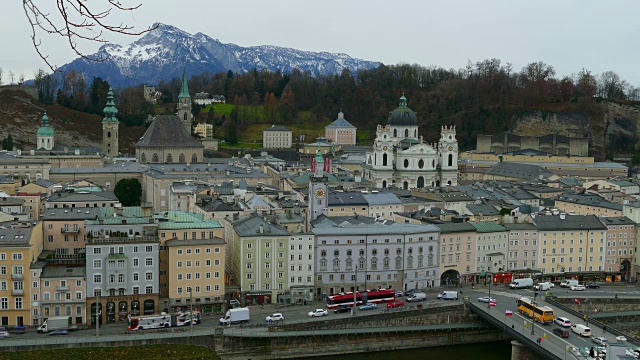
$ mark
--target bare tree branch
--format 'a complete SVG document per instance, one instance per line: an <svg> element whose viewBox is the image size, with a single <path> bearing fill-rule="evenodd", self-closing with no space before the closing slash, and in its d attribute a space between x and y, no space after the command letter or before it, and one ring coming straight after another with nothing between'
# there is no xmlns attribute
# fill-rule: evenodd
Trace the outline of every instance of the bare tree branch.
<svg viewBox="0 0 640 360"><path fill-rule="evenodd" d="M125 6L118 0L102 0L105 6L105 10L96 10L96 0L91 0L91 5L88 5L88 0L55 0L58 12L53 14L43 12L38 1L53 1L51 0L22 0L24 11L32 31L31 37L34 48L38 54L52 71L56 71L56 67L48 60L48 55L44 54L41 48L41 34L48 35L56 35L66 38L71 49L79 56L88 60L100 62L106 59L88 56L78 49L78 42L86 41L104 43L108 42L103 38L103 31L134 36L138 36L155 29L154 26L138 32L134 27L123 23L113 24L107 22L108 18L112 13L112 11L131 12L141 7L141 3L131 6Z"/></svg>

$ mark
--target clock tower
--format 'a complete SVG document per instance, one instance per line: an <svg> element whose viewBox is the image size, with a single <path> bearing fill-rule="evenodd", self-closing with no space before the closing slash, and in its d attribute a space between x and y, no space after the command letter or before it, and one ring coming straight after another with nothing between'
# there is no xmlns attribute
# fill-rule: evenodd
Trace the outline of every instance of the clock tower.
<svg viewBox="0 0 640 360"><path fill-rule="evenodd" d="M309 191L308 214L308 221L309 223L314 220L320 215L327 212L328 206L328 202L327 198L328 194L327 178L324 174L324 160L319 148L315 156L312 160L312 174L310 178Z"/></svg>

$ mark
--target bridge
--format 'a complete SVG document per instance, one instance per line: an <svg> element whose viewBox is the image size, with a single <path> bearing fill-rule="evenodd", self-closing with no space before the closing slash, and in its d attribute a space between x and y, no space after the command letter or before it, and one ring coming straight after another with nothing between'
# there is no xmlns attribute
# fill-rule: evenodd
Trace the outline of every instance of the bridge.
<svg viewBox="0 0 640 360"><path fill-rule="evenodd" d="M598 353L599 347L591 341L590 337L584 338L570 331L569 338L562 338L552 332L553 328L560 327L555 324L551 325L533 324L529 317L518 312L516 301L521 297L528 297L534 299L533 292L524 294L520 291L503 289L491 292L491 297L496 299L496 306L490 306L486 303L477 302L477 296L470 297L469 307L471 311L503 331L513 339L512 360L539 359L562 360L569 359L588 360L593 358L589 355L590 348L594 347L595 353ZM585 315L574 310L556 301L551 297L547 298L543 295L535 298L538 304L552 307L556 317L566 317L574 324L585 324L590 328L594 337L604 337L610 342L607 351L611 354L607 359L622 359L628 348L636 348L640 346L639 341L624 333L607 326L590 315L585 319ZM479 295L486 296L487 292L472 291L471 295ZM623 336L628 340L620 343L616 340L618 336ZM542 342L538 344L540 337Z"/></svg>

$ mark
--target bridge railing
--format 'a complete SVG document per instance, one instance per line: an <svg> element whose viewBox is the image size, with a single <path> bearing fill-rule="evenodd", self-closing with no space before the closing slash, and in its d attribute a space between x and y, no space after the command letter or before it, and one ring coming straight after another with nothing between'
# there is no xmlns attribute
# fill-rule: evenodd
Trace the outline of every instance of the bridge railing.
<svg viewBox="0 0 640 360"><path fill-rule="evenodd" d="M605 324L587 315L572 309L565 305L560 303L551 297L547 297L546 302L553 306L569 313L582 319L586 318L589 323L604 330L602 331L608 332L616 336L624 336L628 342L636 346L640 346L640 340L633 337L624 332L620 331Z"/></svg>
<svg viewBox="0 0 640 360"><path fill-rule="evenodd" d="M565 354L563 352L562 357L556 354L539 345L533 340L514 329L508 326L503 322L487 313L476 304L470 303L469 305L471 310L482 317L493 325L506 333L512 338L516 340L544 358L551 360L559 360L563 359Z"/></svg>

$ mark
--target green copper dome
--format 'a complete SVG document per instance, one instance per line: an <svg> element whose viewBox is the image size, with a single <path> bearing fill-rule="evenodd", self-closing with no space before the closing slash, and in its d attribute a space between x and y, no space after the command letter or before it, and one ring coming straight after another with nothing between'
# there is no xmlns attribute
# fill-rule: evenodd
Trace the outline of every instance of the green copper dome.
<svg viewBox="0 0 640 360"><path fill-rule="evenodd" d="M417 120L416 113L407 107L407 100L404 95L400 98L399 107L389 113L387 125L396 126L418 126Z"/></svg>
<svg viewBox="0 0 640 360"><path fill-rule="evenodd" d="M105 107L103 110L103 112L105 116L103 119L102 123L112 122L113 123L118 123L118 120L116 116L118 114L118 110L115 106L114 98L114 94L112 88L110 88L107 95L107 102Z"/></svg>
<svg viewBox="0 0 640 360"><path fill-rule="evenodd" d="M41 121L41 127L38 129L37 134L38 137L53 137L54 135L54 130L50 127L49 126L49 119L45 111Z"/></svg>

